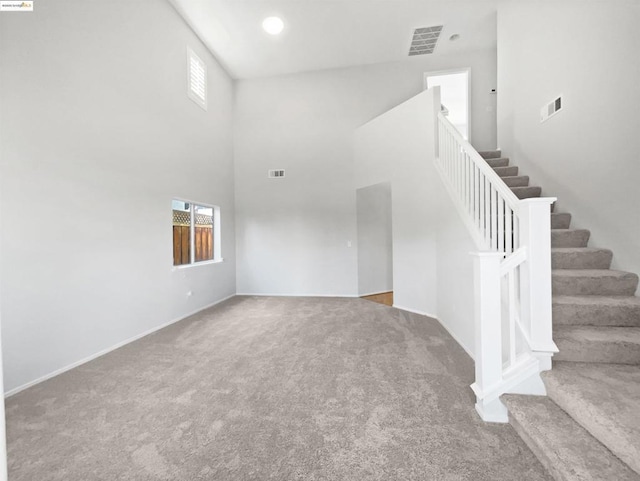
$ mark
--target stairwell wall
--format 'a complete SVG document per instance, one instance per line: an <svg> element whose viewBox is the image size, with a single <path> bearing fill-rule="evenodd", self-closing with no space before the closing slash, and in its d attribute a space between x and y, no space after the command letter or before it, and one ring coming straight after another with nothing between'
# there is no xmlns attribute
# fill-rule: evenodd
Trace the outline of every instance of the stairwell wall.
<svg viewBox="0 0 640 481"><path fill-rule="evenodd" d="M424 72L471 67L471 86L472 138L479 148L495 148L495 97L488 92L495 86L495 49L454 55L416 57L400 62L312 72L268 78L237 81L236 97L235 150L238 265L238 293L255 294L308 295L357 295L356 197L354 183L352 135L355 129L422 91ZM267 169L286 168L286 178L278 180L267 179ZM398 154L385 161L393 164Z"/></svg>
<svg viewBox="0 0 640 481"><path fill-rule="evenodd" d="M498 7L498 144L531 180L532 185L542 185L543 195L558 196L556 211L573 213L572 228L588 228L592 234L589 246L611 248L614 253L613 268L640 273L640 188L640 115L639 111L640 47L640 4L636 1L609 2L561 0L554 2L505 2ZM539 122L540 108L559 95L563 95L563 110L543 123Z"/></svg>
<svg viewBox="0 0 640 481"><path fill-rule="evenodd" d="M439 98L431 88L374 119L356 130L354 141L355 173L356 188L387 181L391 183L392 207L393 266L394 306L436 318L473 358L474 336L474 317L473 262L470 252L477 250L448 193L434 164L436 152L435 137L435 114L439 108Z"/></svg>
<svg viewBox="0 0 640 481"><path fill-rule="evenodd" d="M82 2L60 0L36 2L34 13L0 13L0 111L0 205L2 221L0 255L2 274L0 290L6 390L10 391L50 375L235 294L235 259L232 136L233 83L168 2L153 0L123 2ZM221 206L223 263L173 269L171 199L176 196ZM187 45L207 63L209 79L209 109L205 112L187 97Z"/></svg>

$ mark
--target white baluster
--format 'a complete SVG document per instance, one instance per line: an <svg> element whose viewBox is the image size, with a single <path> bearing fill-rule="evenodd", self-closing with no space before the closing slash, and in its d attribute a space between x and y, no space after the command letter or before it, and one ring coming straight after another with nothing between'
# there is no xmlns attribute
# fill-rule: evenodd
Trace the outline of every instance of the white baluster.
<svg viewBox="0 0 640 481"><path fill-rule="evenodd" d="M456 189L459 195L461 195L461 179L460 181L461 173L461 160L464 153L460 150L459 146L458 146L456 158Z"/></svg>
<svg viewBox="0 0 640 481"><path fill-rule="evenodd" d="M490 196L490 192L491 186L489 180L485 177L484 195L485 197L485 220L484 224L485 234L484 238L487 245L491 246L491 240L490 236L491 234L490 230L491 220L490 213L491 207Z"/></svg>
<svg viewBox="0 0 640 481"><path fill-rule="evenodd" d="M508 272L508 320L509 342L508 350L509 352L509 367L513 366L516 361L516 294L515 269L513 269Z"/></svg>
<svg viewBox="0 0 640 481"><path fill-rule="evenodd" d="M465 193L465 205L467 209L467 213L471 213L470 204L470 197L471 199L470 193L471 171L471 167L472 163L470 159L468 154L465 155L466 162L466 166Z"/></svg>
<svg viewBox="0 0 640 481"><path fill-rule="evenodd" d="M485 212L486 207L485 200L485 188L486 180L484 174L481 173L480 178L479 192L480 210L479 226L481 231L482 237L486 239Z"/></svg>
<svg viewBox="0 0 640 481"><path fill-rule="evenodd" d="M504 252L505 250L505 202L501 195L499 195L498 208L498 252Z"/></svg>
<svg viewBox="0 0 640 481"><path fill-rule="evenodd" d="M505 252L508 256L508 254L512 253L512 239L513 235L512 222L512 212L511 208L507 205L505 205Z"/></svg>
<svg viewBox="0 0 640 481"><path fill-rule="evenodd" d="M492 202L491 206L492 216L492 246L496 251L500 250L498 246L498 199L498 194L496 189L492 186Z"/></svg>

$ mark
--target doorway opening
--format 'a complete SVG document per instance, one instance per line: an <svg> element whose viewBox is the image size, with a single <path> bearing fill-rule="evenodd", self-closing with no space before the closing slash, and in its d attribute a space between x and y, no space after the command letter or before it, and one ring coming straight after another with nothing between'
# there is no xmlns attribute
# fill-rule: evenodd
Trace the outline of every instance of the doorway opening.
<svg viewBox="0 0 640 481"><path fill-rule="evenodd" d="M440 86L442 110L448 118L451 123L457 128L465 140L469 140L470 125L469 110L469 69L441 72L428 72L424 74L424 85L426 89L436 86Z"/></svg>
<svg viewBox="0 0 640 481"><path fill-rule="evenodd" d="M358 259L358 293L361 298L391 306L393 302L392 203L391 188L390 181L361 188L356 190L357 212Z"/></svg>

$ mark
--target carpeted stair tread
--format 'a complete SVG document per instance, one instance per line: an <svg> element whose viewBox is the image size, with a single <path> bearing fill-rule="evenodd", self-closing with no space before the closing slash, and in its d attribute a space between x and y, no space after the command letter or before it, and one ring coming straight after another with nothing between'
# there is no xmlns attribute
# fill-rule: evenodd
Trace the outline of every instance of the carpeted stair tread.
<svg viewBox="0 0 640 481"><path fill-rule="evenodd" d="M551 229L551 247L586 247L590 236L590 231L583 229Z"/></svg>
<svg viewBox="0 0 640 481"><path fill-rule="evenodd" d="M540 197L542 191L541 187L535 186L528 186L524 187L511 187L512 192L520 199L525 199L529 198Z"/></svg>
<svg viewBox="0 0 640 481"><path fill-rule="evenodd" d="M480 151L478 152L484 159L497 158L501 157L501 151L499 150L492 150L488 151Z"/></svg>
<svg viewBox="0 0 640 481"><path fill-rule="evenodd" d="M613 254L611 250L606 249L583 247L558 247L551 249L552 265L553 269L609 269L612 260Z"/></svg>
<svg viewBox="0 0 640 481"><path fill-rule="evenodd" d="M632 273L608 269L552 269L552 287L554 295L618 295L622 296L626 295L630 296L634 294L638 285L638 276Z"/></svg>
<svg viewBox="0 0 640 481"><path fill-rule="evenodd" d="M588 247L591 231L584 229L571 229L572 216L568 213L554 213L555 202L551 206L551 234L553 338L560 351L553 358L553 369L542 374L550 397L507 395L501 397L509 411L510 423L556 480L640 480L640 338L640 298L634 296L638 285L637 274L610 269L614 253L608 249ZM518 166L509 165L509 158L503 158L501 152L485 152L483 156L505 183L519 199L541 197L541 187L529 185L530 177L518 174Z"/></svg>
<svg viewBox="0 0 640 481"><path fill-rule="evenodd" d="M559 481L592 480L601 480L638 481L637 475L549 398L544 396L529 396L509 394L501 397L509 412L510 423L554 478Z"/></svg>
<svg viewBox="0 0 640 481"><path fill-rule="evenodd" d="M509 158L500 157L498 158L491 158L485 159L489 166L494 167L504 167L509 165Z"/></svg>
<svg viewBox="0 0 640 481"><path fill-rule="evenodd" d="M633 470L640 474L640 417L638 410L640 403L640 369L636 366L629 366L610 364L580 363L570 363L554 362L553 370L542 373L549 397ZM596 477L593 479L618 479L615 477Z"/></svg>
<svg viewBox="0 0 640 481"><path fill-rule="evenodd" d="M640 298L633 296L553 296L553 325L581 325L635 327L640 327Z"/></svg>
<svg viewBox="0 0 640 481"><path fill-rule="evenodd" d="M518 167L516 166L509 166L505 167L497 167L493 168L496 173L501 177L510 177L517 176L518 174Z"/></svg>
<svg viewBox="0 0 640 481"><path fill-rule="evenodd" d="M554 356L554 361L629 364L640 365L640 327L632 327L589 326L579 325L573 326L555 325L553 333L553 338L560 351Z"/></svg>
<svg viewBox="0 0 640 481"><path fill-rule="evenodd" d="M571 221L571 213L551 213L551 229L569 229Z"/></svg>
<svg viewBox="0 0 640 481"><path fill-rule="evenodd" d="M508 187L525 187L529 185L529 176L512 176L510 177L502 177L502 179Z"/></svg>

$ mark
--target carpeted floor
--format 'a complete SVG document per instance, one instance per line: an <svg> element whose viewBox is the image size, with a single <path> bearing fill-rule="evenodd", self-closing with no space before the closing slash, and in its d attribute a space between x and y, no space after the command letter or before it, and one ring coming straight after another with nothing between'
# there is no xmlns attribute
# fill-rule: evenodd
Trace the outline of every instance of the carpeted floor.
<svg viewBox="0 0 640 481"><path fill-rule="evenodd" d="M486 425L476 415L470 384L473 380L473 362L435 320L359 299L281 298L238 297L7 399L10 481L177 480L474 480L549 480L543 468L509 425Z"/></svg>

